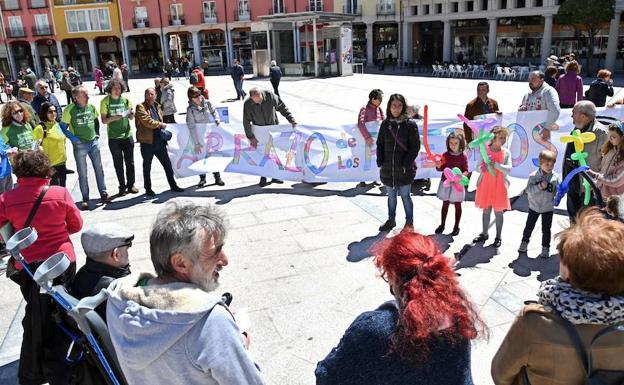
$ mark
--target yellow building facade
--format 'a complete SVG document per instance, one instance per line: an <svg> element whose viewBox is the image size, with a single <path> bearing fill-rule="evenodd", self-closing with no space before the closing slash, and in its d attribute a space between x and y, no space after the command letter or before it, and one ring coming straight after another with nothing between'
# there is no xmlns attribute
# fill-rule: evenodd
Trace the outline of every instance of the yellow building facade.
<svg viewBox="0 0 624 385"><path fill-rule="evenodd" d="M118 63L124 62L121 29L120 14L117 1L69 0L53 0L52 13L53 22L55 27L58 52L63 52L61 63L62 67L75 67L81 74L92 73L95 65L104 66L109 60Z"/></svg>

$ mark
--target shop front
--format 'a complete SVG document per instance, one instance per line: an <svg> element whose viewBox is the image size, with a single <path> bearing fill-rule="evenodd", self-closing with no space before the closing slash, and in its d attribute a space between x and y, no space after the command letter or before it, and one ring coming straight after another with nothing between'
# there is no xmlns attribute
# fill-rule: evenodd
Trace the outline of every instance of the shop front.
<svg viewBox="0 0 624 385"><path fill-rule="evenodd" d="M40 59L42 68L54 66L60 67L60 65L56 42L52 39L44 39L36 41L36 44L38 55Z"/></svg>
<svg viewBox="0 0 624 385"><path fill-rule="evenodd" d="M97 54L99 63L93 63L102 66L111 61L115 63L120 64L123 62L121 46L121 42L118 37L110 36L103 37L99 37L95 39L96 49Z"/></svg>
<svg viewBox="0 0 624 385"><path fill-rule="evenodd" d="M28 41L23 41L14 41L9 44L13 53L13 56L17 71L28 67L33 69L35 68L30 45Z"/></svg>
<svg viewBox="0 0 624 385"><path fill-rule="evenodd" d="M252 61L251 29L249 26L244 28L236 28L231 31L233 52L233 58L239 60L240 64L246 67L251 67Z"/></svg>
<svg viewBox="0 0 624 385"><path fill-rule="evenodd" d="M398 25L395 21L390 23L375 23L373 26L373 50L374 54L373 56L377 63L384 62L388 64L396 64L399 50L398 39Z"/></svg>
<svg viewBox="0 0 624 385"><path fill-rule="evenodd" d="M87 40L82 38L78 38L74 39L65 39L62 43L64 55L65 54L67 66L76 69L81 74L91 73L93 66L91 62L89 48Z"/></svg>
<svg viewBox="0 0 624 385"><path fill-rule="evenodd" d="M201 52L202 57L200 62L204 63L207 62L208 68L217 69L225 68L227 65L227 55L225 31L218 29L212 29L205 31L200 31L199 36Z"/></svg>
<svg viewBox="0 0 624 385"><path fill-rule="evenodd" d="M162 65L162 53L160 37L156 34L145 34L147 35L129 36L128 39L128 48L130 56L132 72L155 72L155 68Z"/></svg>
<svg viewBox="0 0 624 385"><path fill-rule="evenodd" d="M479 63L487 61L488 35L489 24L487 19L472 19L470 20L456 20L452 22L453 43L453 51L451 57L455 62L462 63Z"/></svg>

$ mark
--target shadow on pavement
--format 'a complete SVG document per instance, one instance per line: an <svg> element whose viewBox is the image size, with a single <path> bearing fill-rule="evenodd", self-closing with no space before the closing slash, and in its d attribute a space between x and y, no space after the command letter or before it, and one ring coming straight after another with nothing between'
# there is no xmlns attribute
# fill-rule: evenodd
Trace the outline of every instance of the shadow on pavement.
<svg viewBox="0 0 624 385"><path fill-rule="evenodd" d="M371 257L371 248L380 241L382 241L387 236L388 232L381 232L374 236L370 236L366 237L359 241L353 242L348 245L348 254L346 258L348 262L359 262L364 259Z"/></svg>
<svg viewBox="0 0 624 385"><path fill-rule="evenodd" d="M14 361L6 364L0 367L0 384L13 385L18 384L17 373L18 373L19 359Z"/></svg>
<svg viewBox="0 0 624 385"><path fill-rule="evenodd" d="M445 251L449 249L450 245L454 240L452 235L438 234L432 234L428 236L431 237L436 243L440 249L441 253L447 252Z"/></svg>
<svg viewBox="0 0 624 385"><path fill-rule="evenodd" d="M511 262L509 266L515 274L522 277L526 277L530 276L532 271L537 271L541 273L536 278L541 282L556 277L559 273L559 259L558 254L554 254L547 258L543 258L539 257L535 258L530 258L527 253L519 253L518 258Z"/></svg>
<svg viewBox="0 0 624 385"><path fill-rule="evenodd" d="M481 243L475 245L469 244L464 245L464 246L460 252L455 254L455 258L457 262L455 266L455 270L463 268L474 267L479 264L489 263L494 256L498 254L498 250L491 245L485 246Z"/></svg>

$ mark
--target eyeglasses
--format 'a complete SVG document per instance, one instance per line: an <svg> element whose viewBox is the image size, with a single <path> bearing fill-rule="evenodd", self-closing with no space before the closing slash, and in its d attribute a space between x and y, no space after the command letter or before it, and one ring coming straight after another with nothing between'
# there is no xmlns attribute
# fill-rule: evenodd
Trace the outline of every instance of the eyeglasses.
<svg viewBox="0 0 624 385"><path fill-rule="evenodd" d="M19 110L13 111L12 114L15 115L19 114L23 114L25 112L21 109Z"/></svg>
<svg viewBox="0 0 624 385"><path fill-rule="evenodd" d="M201 94L198 94L191 97L194 99L197 98L201 96Z"/></svg>

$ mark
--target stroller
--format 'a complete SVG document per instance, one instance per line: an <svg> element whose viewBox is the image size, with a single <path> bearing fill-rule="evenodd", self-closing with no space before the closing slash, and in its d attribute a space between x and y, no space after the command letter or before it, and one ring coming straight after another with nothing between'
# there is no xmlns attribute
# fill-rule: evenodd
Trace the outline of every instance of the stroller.
<svg viewBox="0 0 624 385"><path fill-rule="evenodd" d="M39 266L33 273L19 251L35 243L38 236L35 229L28 227L17 232L7 241L6 248L15 260L20 262L28 275L53 299L59 310L54 317L57 325L71 341L65 359L72 364L72 369L80 373L82 384L113 385L126 385L127 383L120 368L106 325L94 309L107 298L104 289L98 295L78 300L70 295L62 285L52 286L53 280L63 274L70 265L69 257L62 252L54 254Z"/></svg>

